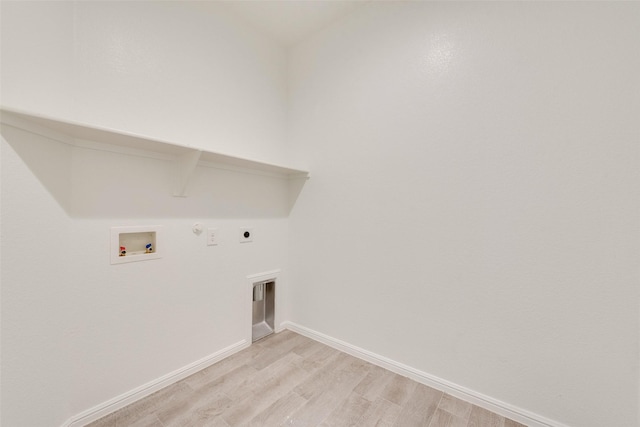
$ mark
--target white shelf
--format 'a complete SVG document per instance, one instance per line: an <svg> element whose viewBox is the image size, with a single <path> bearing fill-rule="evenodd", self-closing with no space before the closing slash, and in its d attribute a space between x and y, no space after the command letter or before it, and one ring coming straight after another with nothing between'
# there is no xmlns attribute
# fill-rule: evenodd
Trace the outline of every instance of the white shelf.
<svg viewBox="0 0 640 427"><path fill-rule="evenodd" d="M288 178L308 178L308 171L280 165L205 150L198 148L127 132L34 114L9 108L4 107L0 109L0 117L3 124L21 128L33 132L44 132L51 136L51 132L58 137L62 137L70 144L81 146L88 141L94 143L105 144L112 147L131 151L152 153L164 156L168 156L174 160L176 177L175 182L174 196L185 196L186 189L195 169L199 162L204 162L246 171L263 173Z"/></svg>

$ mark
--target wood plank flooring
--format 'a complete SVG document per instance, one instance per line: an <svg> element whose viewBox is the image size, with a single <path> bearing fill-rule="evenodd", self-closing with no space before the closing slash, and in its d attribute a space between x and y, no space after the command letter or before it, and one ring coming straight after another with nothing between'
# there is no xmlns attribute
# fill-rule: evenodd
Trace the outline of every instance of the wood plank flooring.
<svg viewBox="0 0 640 427"><path fill-rule="evenodd" d="M283 331L255 343L248 348L91 424L90 427L148 427L201 426L222 427L245 426L330 426L519 427L523 425L349 355L290 331Z"/></svg>

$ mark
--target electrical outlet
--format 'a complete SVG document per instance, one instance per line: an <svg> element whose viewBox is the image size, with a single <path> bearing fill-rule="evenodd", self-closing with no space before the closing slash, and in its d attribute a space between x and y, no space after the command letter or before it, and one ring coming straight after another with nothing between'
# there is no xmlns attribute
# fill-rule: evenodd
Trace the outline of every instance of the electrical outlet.
<svg viewBox="0 0 640 427"><path fill-rule="evenodd" d="M240 230L239 235L239 239L240 243L245 243L252 242L254 237L253 232L253 228L247 227L241 227Z"/></svg>
<svg viewBox="0 0 640 427"><path fill-rule="evenodd" d="M218 229L216 228L208 228L207 231L207 238L206 243L207 241L207 246L213 246L218 245Z"/></svg>

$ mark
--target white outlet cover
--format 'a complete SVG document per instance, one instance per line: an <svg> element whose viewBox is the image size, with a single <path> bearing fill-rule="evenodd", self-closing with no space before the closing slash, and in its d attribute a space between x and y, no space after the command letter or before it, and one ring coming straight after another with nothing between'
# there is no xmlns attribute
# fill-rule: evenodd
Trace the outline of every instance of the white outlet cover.
<svg viewBox="0 0 640 427"><path fill-rule="evenodd" d="M254 233L253 228L249 227L241 227L239 231L239 242L241 243L245 243L252 242L254 237ZM249 234L245 236L245 233Z"/></svg>
<svg viewBox="0 0 640 427"><path fill-rule="evenodd" d="M218 229L216 228L208 228L206 238L207 246L213 246L218 245Z"/></svg>

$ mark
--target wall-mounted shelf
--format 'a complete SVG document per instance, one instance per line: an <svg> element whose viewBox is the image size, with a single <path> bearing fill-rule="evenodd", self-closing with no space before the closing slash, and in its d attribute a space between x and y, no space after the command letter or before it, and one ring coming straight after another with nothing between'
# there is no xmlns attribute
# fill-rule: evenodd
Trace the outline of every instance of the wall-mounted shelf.
<svg viewBox="0 0 640 427"><path fill-rule="evenodd" d="M199 162L204 162L230 168L279 176L286 178L308 178L308 171L201 149L132 133L54 118L3 107L0 110L1 123L20 128L33 132L43 133L48 137L55 135L56 139L63 139L63 142L78 146L85 146L92 143L105 144L114 148L131 152L144 152L153 153L173 160L175 171L175 187L173 191L174 196L184 197L189 182Z"/></svg>

